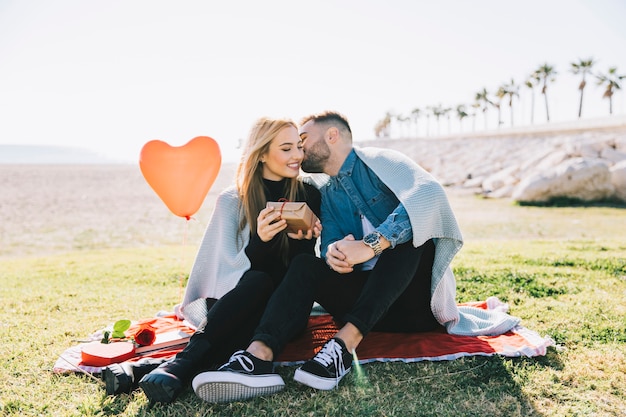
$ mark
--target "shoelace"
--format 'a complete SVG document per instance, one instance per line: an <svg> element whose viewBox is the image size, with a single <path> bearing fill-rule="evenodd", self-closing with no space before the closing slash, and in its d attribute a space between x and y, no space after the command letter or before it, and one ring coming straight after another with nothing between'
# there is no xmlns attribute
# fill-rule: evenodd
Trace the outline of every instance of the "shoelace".
<svg viewBox="0 0 626 417"><path fill-rule="evenodd" d="M322 349L313 359L327 368L329 364L333 363L335 367L335 373L336 385L338 384L338 380L339 376L345 374L345 366L343 360L343 349L340 344L335 341L335 339L331 339L330 341L326 343Z"/></svg>
<svg viewBox="0 0 626 417"><path fill-rule="evenodd" d="M237 361L244 370L251 373L254 369L254 364L250 358L245 355L243 349L234 353L230 358L228 363L220 368L220 369L230 365L233 362Z"/></svg>

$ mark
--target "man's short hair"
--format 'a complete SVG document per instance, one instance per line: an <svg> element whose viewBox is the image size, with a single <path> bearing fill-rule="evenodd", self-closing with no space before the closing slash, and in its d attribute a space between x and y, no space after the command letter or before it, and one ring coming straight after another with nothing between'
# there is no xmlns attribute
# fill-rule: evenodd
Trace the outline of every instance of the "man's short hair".
<svg viewBox="0 0 626 417"><path fill-rule="evenodd" d="M320 113L310 115L303 118L300 123L301 126L310 121L312 121L317 124L325 124L336 127L340 129L345 130L351 135L352 134L350 126L348 120L345 116L340 113L333 111L325 111Z"/></svg>

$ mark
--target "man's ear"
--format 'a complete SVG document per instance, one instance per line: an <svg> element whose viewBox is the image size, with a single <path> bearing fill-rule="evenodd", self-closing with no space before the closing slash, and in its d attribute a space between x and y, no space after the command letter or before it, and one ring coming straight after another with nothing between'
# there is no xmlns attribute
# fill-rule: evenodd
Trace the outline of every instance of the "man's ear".
<svg viewBox="0 0 626 417"><path fill-rule="evenodd" d="M327 130L326 135L327 139L329 143L336 143L339 139L339 132L337 128L335 127L331 127Z"/></svg>

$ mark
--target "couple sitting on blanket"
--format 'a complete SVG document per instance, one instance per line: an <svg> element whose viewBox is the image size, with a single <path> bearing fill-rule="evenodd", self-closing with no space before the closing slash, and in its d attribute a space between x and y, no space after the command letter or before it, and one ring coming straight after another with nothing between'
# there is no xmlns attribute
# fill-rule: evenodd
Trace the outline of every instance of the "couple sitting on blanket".
<svg viewBox="0 0 626 417"><path fill-rule="evenodd" d="M199 325L185 349L170 360L154 366L146 376L132 375L151 402L170 403L191 383L198 397L209 402L231 402L274 393L284 389L284 382L272 363L287 343L305 329L315 301L343 325L315 356L295 371L294 380L319 390L334 389L351 368L354 353L362 339L372 330L400 333L429 331L443 325L449 333L470 335L506 333L518 320L507 315L493 316L481 309L458 309L455 299L455 280L449 264L462 245L462 237L442 186L407 156L391 150L353 147L351 130L347 118L333 111L304 117L299 130L291 120L259 119L252 129L236 174L236 186L221 192L194 263L183 302L176 310L179 316ZM288 233L278 210L265 207L267 202L282 199L306 202L321 219L310 230ZM320 257L315 256L315 243L321 235ZM321 175L300 176L300 167L304 172Z"/></svg>

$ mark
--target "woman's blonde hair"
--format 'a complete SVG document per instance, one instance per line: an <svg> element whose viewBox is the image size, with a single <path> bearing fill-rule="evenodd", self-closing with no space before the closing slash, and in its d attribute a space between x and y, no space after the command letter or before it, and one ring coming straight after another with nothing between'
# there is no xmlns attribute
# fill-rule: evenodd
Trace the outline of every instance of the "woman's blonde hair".
<svg viewBox="0 0 626 417"><path fill-rule="evenodd" d="M253 125L245 145L236 173L236 183L241 203L241 212L239 228L243 230L245 226L249 225L251 234L256 232L258 214L266 206L266 198L264 190L262 157L268 153L272 140L284 129L290 127L297 129L297 125L291 119L272 119L264 117L257 120ZM290 201L294 201L303 184L295 177L288 180L286 184L285 197ZM282 237L281 249L286 249L288 244L286 233ZM287 251L283 250L285 257Z"/></svg>

